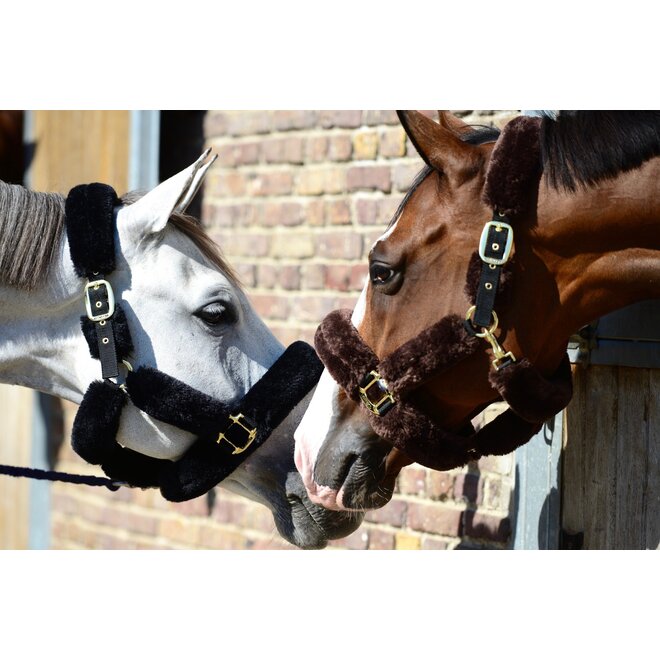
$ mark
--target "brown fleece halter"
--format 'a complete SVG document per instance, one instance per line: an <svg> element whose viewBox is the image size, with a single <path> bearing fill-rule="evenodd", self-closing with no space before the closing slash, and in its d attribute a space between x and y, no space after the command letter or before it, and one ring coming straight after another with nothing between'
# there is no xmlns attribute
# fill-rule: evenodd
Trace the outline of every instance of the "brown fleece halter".
<svg viewBox="0 0 660 660"><path fill-rule="evenodd" d="M494 210L493 220L485 226L479 251L473 257L468 271L467 288L473 303L465 320L456 315L448 315L407 342L381 361L365 343L352 323L350 310L338 310L329 314L320 325L315 335L315 347L326 368L351 399L362 404L374 431L418 463L434 469L448 470L485 455L502 455L527 442L541 427L544 421L563 409L573 396L570 364L566 355L553 377L545 378L525 357L519 360L500 346L494 334L497 324L494 306L501 298L497 292L509 285L508 258L513 241L513 227L533 208L541 175L538 118L518 117L505 127L493 152L486 180L484 199ZM510 408L476 432L470 423L461 433L450 432L439 426L414 403L414 392L429 380L478 351L481 339L488 341L495 357L488 381Z"/></svg>

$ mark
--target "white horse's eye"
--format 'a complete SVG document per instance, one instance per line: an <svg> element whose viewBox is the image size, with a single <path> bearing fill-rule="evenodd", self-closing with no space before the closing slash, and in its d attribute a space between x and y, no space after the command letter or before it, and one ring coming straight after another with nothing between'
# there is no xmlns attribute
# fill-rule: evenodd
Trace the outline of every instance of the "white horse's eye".
<svg viewBox="0 0 660 660"><path fill-rule="evenodd" d="M232 306L231 305L219 302L214 302L205 306L196 312L195 314L206 323L210 325L228 324L234 321L236 316Z"/></svg>

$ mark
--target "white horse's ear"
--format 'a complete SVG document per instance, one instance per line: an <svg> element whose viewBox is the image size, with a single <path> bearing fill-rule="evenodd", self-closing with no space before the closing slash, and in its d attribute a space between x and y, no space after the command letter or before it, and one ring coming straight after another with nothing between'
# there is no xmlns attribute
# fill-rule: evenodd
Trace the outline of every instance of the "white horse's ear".
<svg viewBox="0 0 660 660"><path fill-rule="evenodd" d="M199 189L210 166L218 156L208 157L212 149L208 148L197 161L184 170L173 176L160 184L133 204L123 207L119 213L138 229L142 235L146 235L161 232L166 226L169 218L173 212L184 212Z"/></svg>

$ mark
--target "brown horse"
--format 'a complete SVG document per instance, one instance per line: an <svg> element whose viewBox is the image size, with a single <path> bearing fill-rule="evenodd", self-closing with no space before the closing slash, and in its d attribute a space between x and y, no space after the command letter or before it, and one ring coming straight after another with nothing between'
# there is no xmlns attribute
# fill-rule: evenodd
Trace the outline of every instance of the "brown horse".
<svg viewBox="0 0 660 660"><path fill-rule="evenodd" d="M598 317L638 301L660 296L660 112L579 112L533 120L540 123L540 181L532 192L531 212L515 225L515 252L511 264L511 288L506 305L498 307L499 327L497 337L504 350L528 359L544 377L553 375L564 359L569 336ZM494 210L484 201L484 189L498 135L478 130L443 112L438 123L412 110L398 114L415 148L426 163L383 236L375 242L369 257L370 277L351 319L362 338L381 360L448 314L464 316L471 304L466 289L467 272L485 223L490 220ZM372 430L368 411L345 394L325 371L308 411L296 433L296 463L313 500L331 509L381 507L390 499L397 474L412 459L386 443ZM425 382L411 395L432 420L449 431L457 432L499 396L489 379L492 357L490 343L482 341L478 349ZM504 165L515 171L515 161ZM387 415L396 415L396 405Z"/></svg>

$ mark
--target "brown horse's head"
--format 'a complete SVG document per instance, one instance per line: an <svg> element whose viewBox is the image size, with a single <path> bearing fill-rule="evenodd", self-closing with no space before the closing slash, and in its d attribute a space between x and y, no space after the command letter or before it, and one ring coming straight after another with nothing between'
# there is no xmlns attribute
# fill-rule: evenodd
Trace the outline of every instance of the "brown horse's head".
<svg viewBox="0 0 660 660"><path fill-rule="evenodd" d="M484 224L490 220L494 210L482 200L497 131L474 129L443 112L438 123L415 111L399 112L405 130L425 164L386 231L374 244L369 256L369 279L351 319L359 333L380 360L448 314L464 317L471 304L465 284ZM622 283L630 277L623 260L617 264L620 277L613 282L611 253L615 246L639 247L629 234L622 240L621 216L625 216L623 186L630 184L617 178L593 191L583 187L569 193L542 182L523 218L515 226L515 251L510 267L512 285L508 300L497 309L499 320L498 340L517 357L526 357L543 375L551 375L563 360L569 334L592 319L625 303ZM366 508L384 505L390 498L398 471L411 460L375 435L365 410L348 398L326 373L296 434L296 462L313 500L330 508ZM417 406L446 430L458 431L499 396L488 380L492 356L486 341L482 346L460 362L425 382L414 394ZM602 204L599 221L613 231L593 245L593 216ZM649 254L630 254L639 280ZM652 283L660 296L658 279ZM640 231L651 237L648 226ZM657 276L657 251L653 256ZM655 217L647 208L646 218Z"/></svg>

